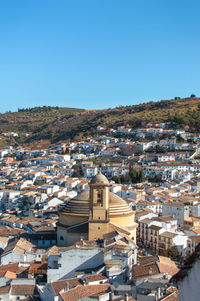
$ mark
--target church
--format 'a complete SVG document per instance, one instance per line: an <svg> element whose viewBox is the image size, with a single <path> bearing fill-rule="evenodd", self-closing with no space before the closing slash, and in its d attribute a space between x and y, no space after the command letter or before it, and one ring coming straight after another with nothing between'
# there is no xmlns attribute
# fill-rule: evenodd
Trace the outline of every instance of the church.
<svg viewBox="0 0 200 301"><path fill-rule="evenodd" d="M88 240L101 240L105 234L116 230L128 236L136 243L136 229L137 225L135 222L135 213L124 200L110 191L111 186L107 178L100 172L92 178L89 184L89 191L84 191L66 203L66 204L59 213L59 220L57 224L57 244L60 246L70 246L81 239Z"/></svg>

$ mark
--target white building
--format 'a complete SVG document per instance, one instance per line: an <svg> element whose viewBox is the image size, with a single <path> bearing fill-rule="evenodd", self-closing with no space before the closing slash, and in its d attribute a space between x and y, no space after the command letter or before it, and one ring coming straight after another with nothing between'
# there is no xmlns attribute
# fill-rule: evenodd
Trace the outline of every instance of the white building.
<svg viewBox="0 0 200 301"><path fill-rule="evenodd" d="M171 216L177 219L178 226L179 228L183 228L184 226L184 219L188 217L189 217L189 206L185 206L185 205L179 202L173 202L169 203L164 203L162 206L162 215L165 216Z"/></svg>
<svg viewBox="0 0 200 301"><path fill-rule="evenodd" d="M158 162L162 162L175 161L175 154L160 154L162 155L158 155L157 160L158 158Z"/></svg>
<svg viewBox="0 0 200 301"><path fill-rule="evenodd" d="M57 254L53 254L48 256L48 282L55 281L62 279L71 278L76 276L76 272L82 270L95 268L103 264L104 258L103 250L97 247L87 247L87 246L80 248L76 248L75 246L71 248L66 248L66 250L58 252Z"/></svg>
<svg viewBox="0 0 200 301"><path fill-rule="evenodd" d="M52 194L58 191L60 188L58 185L48 185L44 184L46 185L42 185L38 187L38 191L44 193L48 194L46 195Z"/></svg>
<svg viewBox="0 0 200 301"><path fill-rule="evenodd" d="M92 167L87 167L83 168L84 176L85 178L89 178L94 176L97 175L98 171L98 167L96 166L90 166Z"/></svg>

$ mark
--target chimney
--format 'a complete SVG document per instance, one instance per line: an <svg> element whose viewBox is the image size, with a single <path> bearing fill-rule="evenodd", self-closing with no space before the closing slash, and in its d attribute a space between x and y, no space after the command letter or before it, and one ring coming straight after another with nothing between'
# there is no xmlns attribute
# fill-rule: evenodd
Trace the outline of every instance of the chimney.
<svg viewBox="0 0 200 301"><path fill-rule="evenodd" d="M159 286L158 289L157 293L158 301L161 297L161 290Z"/></svg>
<svg viewBox="0 0 200 301"><path fill-rule="evenodd" d="M129 297L127 293L124 295L124 301L128 301Z"/></svg>
<svg viewBox="0 0 200 301"><path fill-rule="evenodd" d="M65 285L64 292L65 292L69 290L69 284L70 283L66 282L66 287Z"/></svg>
<svg viewBox="0 0 200 301"><path fill-rule="evenodd" d="M114 292L110 292L109 295L109 301L113 301L114 299Z"/></svg>

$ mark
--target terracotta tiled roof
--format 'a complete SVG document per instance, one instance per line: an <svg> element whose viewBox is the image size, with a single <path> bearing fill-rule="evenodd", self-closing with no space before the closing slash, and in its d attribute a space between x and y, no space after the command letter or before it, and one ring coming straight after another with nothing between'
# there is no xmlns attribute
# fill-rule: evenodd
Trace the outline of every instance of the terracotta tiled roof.
<svg viewBox="0 0 200 301"><path fill-rule="evenodd" d="M84 278L91 282L94 281L99 281L108 279L104 276L100 274L96 274L92 275L89 275Z"/></svg>
<svg viewBox="0 0 200 301"><path fill-rule="evenodd" d="M11 271L7 271L4 276L5 278L12 279L16 279L17 277L17 275L19 275L23 273L28 269L26 268L17 268L19 269L15 272Z"/></svg>
<svg viewBox="0 0 200 301"><path fill-rule="evenodd" d="M68 286L69 288L73 288L77 286L83 285L84 283L81 278L70 278L72 279L68 279L56 281L51 283L52 289L54 293L55 297L56 296L60 293L60 291L64 289ZM107 278L104 276L100 274L95 274L93 275L89 275L85 277L89 282L96 281L106 280Z"/></svg>
<svg viewBox="0 0 200 301"><path fill-rule="evenodd" d="M29 242L26 240L22 238L19 239L15 238L14 240L10 241L2 254L2 256L3 256L9 253L14 251L15 252L21 254L25 254L23 253L30 252L31 250L33 245Z"/></svg>
<svg viewBox="0 0 200 301"><path fill-rule="evenodd" d="M7 243L9 241L9 237L0 236L0 242L5 243Z"/></svg>
<svg viewBox="0 0 200 301"><path fill-rule="evenodd" d="M2 295L8 293L10 289L10 285L8 285L6 286L0 287L0 295Z"/></svg>
<svg viewBox="0 0 200 301"><path fill-rule="evenodd" d="M164 221L165 222L169 221L176 220L176 219L170 216L163 216L159 217L153 217L153 220L160 221Z"/></svg>
<svg viewBox="0 0 200 301"><path fill-rule="evenodd" d="M144 216L142 215L147 215L148 213L152 213L153 211L151 209L147 208L142 208L144 209L137 210L135 216L137 218Z"/></svg>
<svg viewBox="0 0 200 301"><path fill-rule="evenodd" d="M37 295L38 293L35 285L23 284L13 284L11 287L11 295Z"/></svg>
<svg viewBox="0 0 200 301"><path fill-rule="evenodd" d="M80 285L81 285L80 278L70 278L72 279L67 279L56 281L51 283L52 289L54 293L55 296L57 296L61 290L62 290L67 287L67 285L72 288L77 286Z"/></svg>
<svg viewBox="0 0 200 301"><path fill-rule="evenodd" d="M18 268L18 263L14 263L12 264L2 265L1 264L0 269L1 273L3 271L7 272L5 271L12 271L16 272L16 271Z"/></svg>
<svg viewBox="0 0 200 301"><path fill-rule="evenodd" d="M175 275L179 270L176 266L176 265L171 264L173 265L171 265L163 263L159 263L161 262L157 263L160 273L162 274L166 273L171 276Z"/></svg>
<svg viewBox="0 0 200 301"><path fill-rule="evenodd" d="M158 231L163 228L155 225L151 225L150 227L149 225L149 229Z"/></svg>
<svg viewBox="0 0 200 301"><path fill-rule="evenodd" d="M162 256L144 256L139 258L140 265L139 266L135 266L133 267L133 271L135 271L135 277L145 277L141 274L147 272L146 276L149 276L149 268L152 268L152 274L155 272L162 274L166 273L171 276L175 275L179 270L176 265L170 258ZM157 270L156 268L157 266Z"/></svg>
<svg viewBox="0 0 200 301"><path fill-rule="evenodd" d="M136 280L141 278L150 276L155 275L160 273L158 267L156 263L153 264L145 265L134 266L133 269L133 276L135 280L136 278Z"/></svg>
<svg viewBox="0 0 200 301"><path fill-rule="evenodd" d="M25 230L21 229L14 228L14 229L7 226L1 226L0 229L0 235L3 236L8 236L6 237L10 236L14 236L19 234L22 233L26 232Z"/></svg>
<svg viewBox="0 0 200 301"><path fill-rule="evenodd" d="M82 278L70 278L72 279L67 279L67 284L68 282L69 287L75 287L81 284L83 284L82 280L80 279Z"/></svg>
<svg viewBox="0 0 200 301"><path fill-rule="evenodd" d="M170 232L167 231L162 233L161 232L160 237L173 238L177 235L177 234Z"/></svg>
<svg viewBox="0 0 200 301"><path fill-rule="evenodd" d="M57 296L62 289L66 288L67 284L67 280L65 279L66 280L62 280L56 281L51 283L51 286L55 296Z"/></svg>
<svg viewBox="0 0 200 301"><path fill-rule="evenodd" d="M54 246L49 249L48 250L49 253L52 254L58 254L58 253L63 251L68 250L68 247L62 247Z"/></svg>
<svg viewBox="0 0 200 301"><path fill-rule="evenodd" d="M29 269L29 273L32 274L36 274L40 273L45 274L47 273L47 262L42 262L44 263L34 263L30 265Z"/></svg>
<svg viewBox="0 0 200 301"><path fill-rule="evenodd" d="M12 264L4 265L0 266L0 277L4 277L12 279L17 278L17 275L19 275L26 272L28 269L28 267L23 266L19 267L18 264L19 263L16 263Z"/></svg>
<svg viewBox="0 0 200 301"><path fill-rule="evenodd" d="M145 218L145 219L140 220L139 223L146 224L147 224L147 225L152 223L153 221L150 219Z"/></svg>
<svg viewBox="0 0 200 301"><path fill-rule="evenodd" d="M154 264L157 260L158 262L158 257L156 256L143 256L138 259L138 260L142 266L143 265Z"/></svg>
<svg viewBox="0 0 200 301"><path fill-rule="evenodd" d="M191 230L197 234L200 234L200 229L196 227L193 227L189 229Z"/></svg>
<svg viewBox="0 0 200 301"><path fill-rule="evenodd" d="M3 271L0 270L0 278L3 278L5 275L6 271L5 270Z"/></svg>
<svg viewBox="0 0 200 301"><path fill-rule="evenodd" d="M166 297L165 297L162 299L160 300L165 301L178 301L179 300L179 296L178 291L176 291L172 293Z"/></svg>
<svg viewBox="0 0 200 301"><path fill-rule="evenodd" d="M169 293L173 293L173 292L177 291L177 288L173 286L169 286L171 287L168 287L166 291Z"/></svg>
<svg viewBox="0 0 200 301"><path fill-rule="evenodd" d="M77 287L65 292L60 294L62 300L65 301L77 301L82 298L87 297L98 295L108 291L109 287L109 285L107 284L98 284L100 285L95 285L77 286Z"/></svg>

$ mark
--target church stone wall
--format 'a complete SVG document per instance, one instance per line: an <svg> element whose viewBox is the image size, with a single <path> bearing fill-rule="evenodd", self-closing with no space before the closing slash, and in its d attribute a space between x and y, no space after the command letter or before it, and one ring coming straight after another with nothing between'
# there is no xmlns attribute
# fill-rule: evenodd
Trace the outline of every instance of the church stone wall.
<svg viewBox="0 0 200 301"><path fill-rule="evenodd" d="M88 234L84 233L69 233L67 232L67 228L60 226L58 226L57 229L57 245L60 246L69 246L73 245L73 244L81 239L86 240L88 240Z"/></svg>
<svg viewBox="0 0 200 301"><path fill-rule="evenodd" d="M59 222L64 225L71 226L79 224L87 221L88 219L88 217L84 217L71 215L63 213L60 213L59 218Z"/></svg>
<svg viewBox="0 0 200 301"><path fill-rule="evenodd" d="M108 221L107 223L100 223L90 222L89 225L89 240L102 239L104 234L109 232L109 225Z"/></svg>
<svg viewBox="0 0 200 301"><path fill-rule="evenodd" d="M110 220L111 222L120 226L124 226L126 227L130 225L130 226L134 224L134 216L135 218L134 211L132 215L128 215L122 216L124 215L114 217L110 217Z"/></svg>

